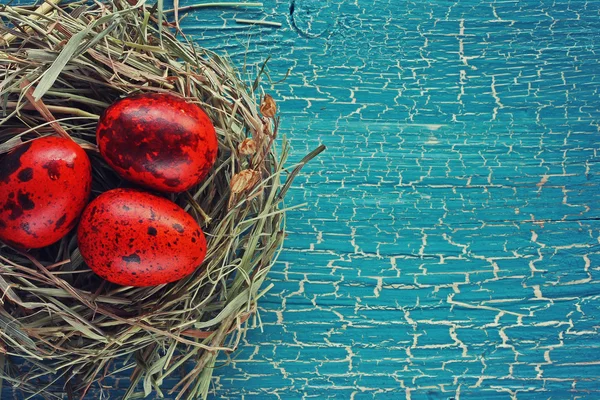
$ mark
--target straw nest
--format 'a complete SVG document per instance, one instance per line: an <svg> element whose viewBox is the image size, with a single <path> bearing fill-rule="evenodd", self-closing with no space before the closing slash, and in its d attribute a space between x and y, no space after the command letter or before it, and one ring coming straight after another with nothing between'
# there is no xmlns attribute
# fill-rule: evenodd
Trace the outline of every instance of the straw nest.
<svg viewBox="0 0 600 400"><path fill-rule="evenodd" d="M119 0L91 3L83 1L58 6L59 0L49 0L39 8L0 6L0 107L0 156L27 140L46 135L69 136L87 150L93 164L93 196L125 184L98 155L95 140L96 123L103 110L121 96L143 92L175 92L202 105L214 123L219 138L219 157L210 177L188 192L167 196L195 217L203 228L209 244L205 262L190 276L172 284L144 288L122 287L102 281L85 265L78 251L75 231L50 247L25 252L0 243L0 381L29 394L40 394L47 398L82 398L88 392L106 389L111 376L129 374L132 381L124 399L151 395L191 399L207 396L218 351L234 352L248 322L257 320L256 303L267 288L262 284L285 238L283 198L292 180L304 163L324 149L319 148L288 170L283 165L289 149L284 141L278 141L280 151L276 153L274 144L278 129L275 101L259 92L260 68L254 82L245 82L227 57L190 44L160 8ZM165 389L162 383L174 377L178 383L174 388Z"/></svg>

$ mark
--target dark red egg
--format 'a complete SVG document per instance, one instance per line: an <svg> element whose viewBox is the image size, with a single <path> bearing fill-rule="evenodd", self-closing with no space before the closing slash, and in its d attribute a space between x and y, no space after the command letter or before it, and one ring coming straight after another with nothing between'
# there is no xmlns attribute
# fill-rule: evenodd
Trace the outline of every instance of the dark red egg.
<svg viewBox="0 0 600 400"><path fill-rule="evenodd" d="M176 281L192 273L202 262L206 253L206 241L203 233L194 218L177 205L167 199L134 189L115 189L103 193L89 204L82 215L78 231L79 250L89 267L101 277L113 283L128 286L152 286Z"/></svg>
<svg viewBox="0 0 600 400"><path fill-rule="evenodd" d="M101 154L110 166L122 177L135 183L161 191L170 192L179 192L187 190L205 178L215 163L218 150L218 143L214 127L210 119L198 105L188 102L184 99L170 94L148 93L119 100L106 109L101 117L97 127L97 142Z"/></svg>
<svg viewBox="0 0 600 400"><path fill-rule="evenodd" d="M0 158L0 240L12 245L23 248L40 248L58 241L72 229L88 200L92 181L90 160L84 150L72 140L58 137L43 137L25 143Z"/></svg>

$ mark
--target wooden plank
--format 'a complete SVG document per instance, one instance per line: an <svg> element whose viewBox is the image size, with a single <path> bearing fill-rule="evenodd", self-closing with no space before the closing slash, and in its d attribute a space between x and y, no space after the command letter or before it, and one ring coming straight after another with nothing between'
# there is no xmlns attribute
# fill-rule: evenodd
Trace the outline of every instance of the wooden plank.
<svg viewBox="0 0 600 400"><path fill-rule="evenodd" d="M322 142L329 150L307 166L290 191L288 204L309 202L310 208L289 212L287 245L270 277L275 286L259 306L264 329L252 329L228 367L218 368L211 399L376 398L478 398L518 399L600 397L599 283L600 257L598 246L600 223L598 105L600 5L597 1L507 2L465 0L453 2L408 2L393 0L267 1L262 10L204 10L188 13L181 23L182 30L205 46L230 54L239 65L247 64L248 82L269 55L269 71L274 82L291 70L286 81L264 87L278 102L284 130L291 142L295 161ZM235 19L275 21L283 26L238 25ZM118 378L111 385L126 387Z"/></svg>
<svg viewBox="0 0 600 400"><path fill-rule="evenodd" d="M597 325L600 257L598 253L598 101L598 35L600 21L585 1L553 3L466 1L452 2L328 1L297 0L290 2L266 1L264 13L195 14L182 23L183 29L206 45L231 53L240 64L246 59L251 74L268 55L274 81L291 69L286 82L264 88L278 100L283 126L297 156L324 142L329 150L307 168L290 192L290 203L309 202L310 208L289 212L287 247L272 275L273 289L260 305L263 330L252 330L230 366L216 370L215 399L342 398L568 398L577 395L599 396L600 357ZM234 24L235 17L282 22L282 28L252 27L241 29Z"/></svg>

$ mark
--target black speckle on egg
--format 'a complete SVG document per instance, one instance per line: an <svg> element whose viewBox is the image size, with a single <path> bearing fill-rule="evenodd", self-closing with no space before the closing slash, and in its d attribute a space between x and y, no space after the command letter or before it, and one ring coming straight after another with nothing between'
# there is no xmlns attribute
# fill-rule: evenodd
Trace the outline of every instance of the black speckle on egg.
<svg viewBox="0 0 600 400"><path fill-rule="evenodd" d="M5 204L3 208L3 209L11 212L12 213L8 215L9 220L15 220L23 215L23 208L17 204L17 203L12 200L8 200Z"/></svg>
<svg viewBox="0 0 600 400"><path fill-rule="evenodd" d="M27 182L33 179L33 170L31 167L27 167L19 172L17 176L20 181L23 182Z"/></svg>
<svg viewBox="0 0 600 400"><path fill-rule="evenodd" d="M141 260L138 254L134 253L127 256L122 256L123 261L127 262L140 263L141 261Z"/></svg>
<svg viewBox="0 0 600 400"><path fill-rule="evenodd" d="M173 224L172 226L177 232L182 233L184 232L184 229L182 225L175 223L177 224Z"/></svg>
<svg viewBox="0 0 600 400"><path fill-rule="evenodd" d="M169 179L165 179L164 182L167 186L174 187L181 185L181 179L171 178Z"/></svg>
<svg viewBox="0 0 600 400"><path fill-rule="evenodd" d="M43 168L47 170L48 176L49 176L51 180L56 180L60 178L60 161L56 160L52 160L43 164Z"/></svg>
<svg viewBox="0 0 600 400"><path fill-rule="evenodd" d="M98 210L96 206L92 207L92 208L90 212L90 218L92 218L93 219L97 211Z"/></svg>
<svg viewBox="0 0 600 400"><path fill-rule="evenodd" d="M31 230L30 225L29 223L23 223L20 225L23 230L28 234L34 237L37 237L37 235Z"/></svg>
<svg viewBox="0 0 600 400"><path fill-rule="evenodd" d="M156 228L152 227L148 227L147 233L149 234L147 235L155 236L157 235L157 231Z"/></svg>
<svg viewBox="0 0 600 400"><path fill-rule="evenodd" d="M17 199L19 204L23 209L24 210L31 210L35 208L35 203L31 200L30 195L29 193L24 193L20 191L19 191Z"/></svg>
<svg viewBox="0 0 600 400"><path fill-rule="evenodd" d="M57 221L55 226L57 230L58 229L65 223L66 218L66 214L63 214Z"/></svg>

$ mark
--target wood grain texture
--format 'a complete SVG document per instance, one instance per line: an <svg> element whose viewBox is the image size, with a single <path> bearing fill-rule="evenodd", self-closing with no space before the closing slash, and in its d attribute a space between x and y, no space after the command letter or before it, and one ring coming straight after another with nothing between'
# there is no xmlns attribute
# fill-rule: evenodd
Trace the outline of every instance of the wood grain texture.
<svg viewBox="0 0 600 400"><path fill-rule="evenodd" d="M204 45L228 51L241 64L248 48L247 63L254 66L270 55L269 67L274 80L291 70L286 82L264 88L276 98L296 157L322 142L329 148L294 185L289 203L309 202L309 208L289 213L286 248L270 278L276 285L260 305L263 330L253 329L229 366L216 371L215 399L450 399L600 398L599 305L600 284L598 160L598 58L599 1L500 1L414 2L390 0L327 1L294 0L265 3L265 13L229 12L189 15L181 27ZM281 22L281 29L235 26L233 18L250 18Z"/></svg>
<svg viewBox="0 0 600 400"><path fill-rule="evenodd" d="M285 134L291 140L295 161L322 142L329 150L308 166L289 192L289 204L308 202L308 207L288 213L286 249L270 274L275 286L259 305L263 327L250 330L228 366L217 369L211 399L592 399L600 397L600 260L599 121L600 1L501 1L296 0L266 1L263 10L199 10L185 14L180 27L203 46L229 53L251 80L267 56L273 81L291 72L285 82L264 87L278 102ZM280 22L282 27L236 24L235 18ZM102 391L106 397L118 398L119 391ZM112 383L126 388L126 378ZM196 2L180 0L182 8Z"/></svg>

